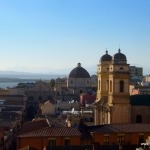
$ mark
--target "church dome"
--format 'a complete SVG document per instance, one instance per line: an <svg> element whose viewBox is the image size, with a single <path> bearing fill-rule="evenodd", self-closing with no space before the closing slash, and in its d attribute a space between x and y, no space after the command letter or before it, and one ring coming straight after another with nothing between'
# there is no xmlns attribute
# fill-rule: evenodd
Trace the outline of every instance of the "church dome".
<svg viewBox="0 0 150 150"><path fill-rule="evenodd" d="M88 72L82 67L81 68L81 63L78 63L77 67L72 70L69 75L69 78L90 78L90 76Z"/></svg>
<svg viewBox="0 0 150 150"><path fill-rule="evenodd" d="M120 52L120 48L119 47L118 53L117 53L113 56L113 60L116 61L126 61L126 56Z"/></svg>
<svg viewBox="0 0 150 150"><path fill-rule="evenodd" d="M112 60L112 56L108 54L108 51L106 49L106 54L101 57L100 60L101 61L111 61Z"/></svg>

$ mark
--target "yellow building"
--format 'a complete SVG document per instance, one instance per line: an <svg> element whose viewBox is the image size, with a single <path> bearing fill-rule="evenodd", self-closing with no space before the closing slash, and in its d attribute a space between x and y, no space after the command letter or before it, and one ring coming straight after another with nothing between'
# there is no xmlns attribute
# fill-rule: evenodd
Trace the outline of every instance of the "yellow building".
<svg viewBox="0 0 150 150"><path fill-rule="evenodd" d="M51 115L55 114L55 103L52 101L49 100L47 101L43 104L42 104L40 109L41 109L42 116L43 115Z"/></svg>
<svg viewBox="0 0 150 150"><path fill-rule="evenodd" d="M118 53L116 53L113 57L107 53L109 52L107 51L106 50L106 54L102 56L99 62L97 72L98 78L97 99L95 103L95 123L96 125L100 124L121 123L130 123L131 121L131 109L129 91L129 77L130 79L129 72L129 64L127 64L127 60L125 55L121 53L119 48Z"/></svg>

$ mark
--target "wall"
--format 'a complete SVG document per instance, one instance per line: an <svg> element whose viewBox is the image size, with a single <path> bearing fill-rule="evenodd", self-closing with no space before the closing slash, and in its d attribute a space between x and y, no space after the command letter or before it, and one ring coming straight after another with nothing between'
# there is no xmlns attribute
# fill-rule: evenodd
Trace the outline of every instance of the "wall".
<svg viewBox="0 0 150 150"><path fill-rule="evenodd" d="M150 106L132 106L131 109L131 117L132 123L136 123L136 117L137 115L141 115L142 117L142 123L150 123L150 116L149 118L150 114Z"/></svg>
<svg viewBox="0 0 150 150"><path fill-rule="evenodd" d="M41 106L42 114L42 115L53 114L55 113L55 105L48 101L46 102Z"/></svg>
<svg viewBox="0 0 150 150"><path fill-rule="evenodd" d="M108 134L100 133L102 134L98 133L95 133L93 134L94 142L96 142L103 145L104 143L104 135L108 135L107 136L109 135L109 144L118 144L117 139L118 135L121 135L125 137L125 141L124 144L126 145L130 144L137 145L139 144L139 135L144 135L144 139L146 143L146 140L150 134L150 133L114 133Z"/></svg>
<svg viewBox="0 0 150 150"><path fill-rule="evenodd" d="M64 138L66 137L42 137L44 138L40 137L32 137L28 138L30 137L26 137L24 138L18 138L17 141L17 145L18 149L21 148L25 147L26 146L30 146L38 150L42 150L48 143L48 139L51 138L56 138L56 145L59 146L63 146L64 144ZM80 142L80 137L74 136L75 137L70 137L70 145L80 145L81 141Z"/></svg>

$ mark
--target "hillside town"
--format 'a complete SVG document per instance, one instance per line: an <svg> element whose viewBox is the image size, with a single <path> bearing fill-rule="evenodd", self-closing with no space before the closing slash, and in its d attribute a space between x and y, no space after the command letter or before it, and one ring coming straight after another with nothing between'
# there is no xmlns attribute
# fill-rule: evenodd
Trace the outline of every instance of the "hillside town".
<svg viewBox="0 0 150 150"><path fill-rule="evenodd" d="M131 66L128 64L126 55L119 50L113 56L109 55L107 49L97 62L97 74L90 75L87 70L78 63L70 72L66 78L62 78L52 79L48 81L39 80L35 82L20 83L16 86L11 88L0 89L0 114L1 118L0 123L0 150L80 150L134 150L142 147L144 142L149 148L150 140L150 75L143 76L143 68L135 66Z"/></svg>

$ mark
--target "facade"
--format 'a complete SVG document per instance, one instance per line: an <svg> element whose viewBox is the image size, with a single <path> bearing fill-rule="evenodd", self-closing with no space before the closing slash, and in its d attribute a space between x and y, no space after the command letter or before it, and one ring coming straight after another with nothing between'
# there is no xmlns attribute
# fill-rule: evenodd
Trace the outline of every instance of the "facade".
<svg viewBox="0 0 150 150"><path fill-rule="evenodd" d="M9 113L14 112L21 114L22 114L25 107L26 99L27 99L26 96L20 95L0 95L0 112L11 112Z"/></svg>
<svg viewBox="0 0 150 150"><path fill-rule="evenodd" d="M150 134L150 124L132 124L128 123L130 124L111 124L96 126L90 129L88 130L92 133L94 141L94 142L99 144L100 145L124 145L128 146L132 145L139 146L142 144L140 143L146 143L146 138L147 140ZM130 149L129 147L127 148L126 146L126 149Z"/></svg>
<svg viewBox="0 0 150 150"><path fill-rule="evenodd" d="M71 150L75 149L84 150L86 149L92 150L92 146L90 141L93 140L90 138L89 140L87 136L85 139L83 135L77 127L76 128L72 127L67 127L63 126L66 124L62 124L60 120L55 118L46 118L48 119L43 118L39 118L25 123L21 129L17 137L17 149L29 148L29 147L36 150L45 150L54 149L61 150L59 149L66 150Z"/></svg>
<svg viewBox="0 0 150 150"><path fill-rule="evenodd" d="M132 107L131 108L131 122L134 123L150 123L150 116L149 118L150 114L150 95L142 94L144 95L134 95L130 96L130 102Z"/></svg>
<svg viewBox="0 0 150 150"><path fill-rule="evenodd" d="M24 97L25 93L25 88L20 88L22 87L18 88L15 87L7 89L9 91L8 95L23 95Z"/></svg>
<svg viewBox="0 0 150 150"><path fill-rule="evenodd" d="M27 97L27 100L25 106L26 106L25 111L25 118L26 120L30 120L34 118L35 114L39 111L39 105L43 100L47 100L51 99L51 98L53 94L53 92L50 86L51 85L47 83L40 80L40 81L35 82L37 83L32 83L26 84L24 88L25 88L25 93Z"/></svg>
<svg viewBox="0 0 150 150"><path fill-rule="evenodd" d="M129 67L130 71L130 79L132 80L136 79L135 80L137 79L142 80L143 78L143 68L141 67L131 66Z"/></svg>
<svg viewBox="0 0 150 150"><path fill-rule="evenodd" d="M47 146L61 146L80 145L81 143L81 142L80 138L81 134L78 129L74 128L62 127L55 128L57 127L49 127L47 128L46 128L32 132L26 133L27 134L22 134L17 137L17 149L19 149L29 145L30 146L38 150L42 150Z"/></svg>
<svg viewBox="0 0 150 150"><path fill-rule="evenodd" d="M41 110L42 115L51 115L55 114L56 110L55 109L55 103L52 101L49 100L47 101L43 104L42 104L40 108Z"/></svg>
<svg viewBox="0 0 150 150"><path fill-rule="evenodd" d="M102 56L99 62L98 67L97 76L98 74L98 81L97 98L95 104L95 123L96 125L101 124L122 123L130 123L131 121L131 109L129 93L129 83L130 75L129 64L127 64L127 60L126 57L119 49L117 53L112 57L112 56L108 54L108 51L106 51L106 54Z"/></svg>
<svg viewBox="0 0 150 150"><path fill-rule="evenodd" d="M150 83L150 75L146 75L144 78L144 81Z"/></svg>
<svg viewBox="0 0 150 150"><path fill-rule="evenodd" d="M69 94L67 87L67 78L57 78L55 81L55 90L57 94L58 95Z"/></svg>
<svg viewBox="0 0 150 150"><path fill-rule="evenodd" d="M0 95L9 95L9 90L7 89L0 89Z"/></svg>

